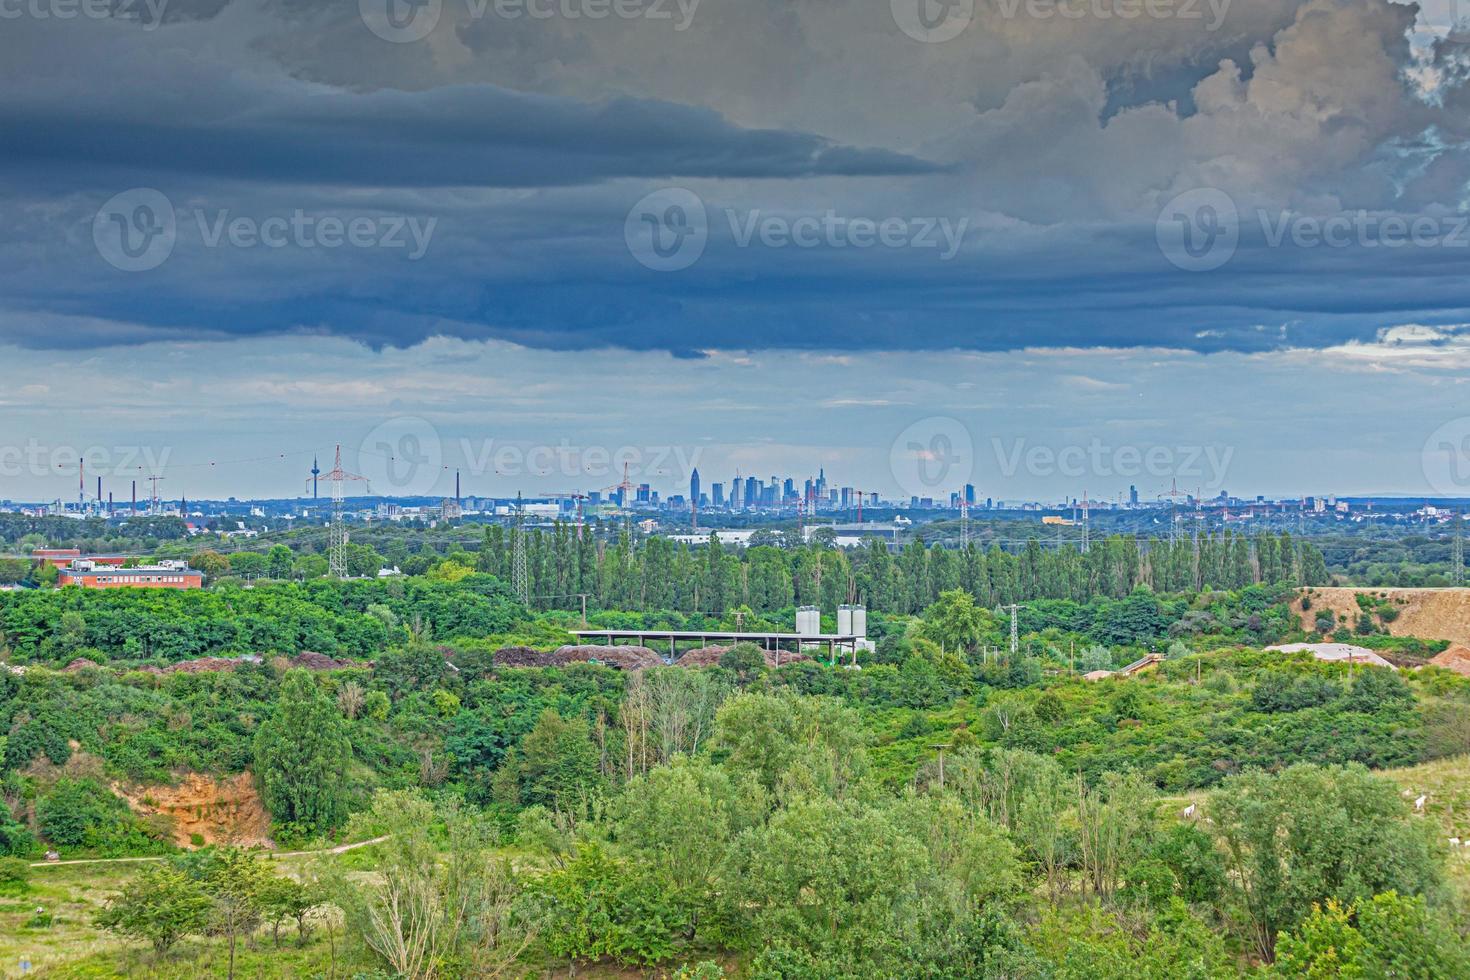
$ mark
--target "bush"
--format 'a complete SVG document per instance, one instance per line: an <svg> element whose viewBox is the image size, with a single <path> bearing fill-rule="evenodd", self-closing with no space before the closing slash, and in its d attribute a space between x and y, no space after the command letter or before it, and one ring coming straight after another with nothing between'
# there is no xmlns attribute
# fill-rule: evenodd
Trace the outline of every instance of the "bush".
<svg viewBox="0 0 1470 980"><path fill-rule="evenodd" d="M28 884L31 870L28 862L21 858L15 857L0 857L0 890L13 892L25 890Z"/></svg>
<svg viewBox="0 0 1470 980"><path fill-rule="evenodd" d="M151 833L138 819L124 802L96 780L62 778L36 802L37 823L43 837L59 848L84 849L106 855L153 853L168 849L161 834Z"/></svg>

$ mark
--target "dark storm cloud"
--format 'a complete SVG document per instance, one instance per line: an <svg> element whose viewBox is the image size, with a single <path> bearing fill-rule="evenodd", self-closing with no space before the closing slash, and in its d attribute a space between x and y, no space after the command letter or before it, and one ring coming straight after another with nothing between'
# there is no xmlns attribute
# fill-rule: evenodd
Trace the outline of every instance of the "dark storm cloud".
<svg viewBox="0 0 1470 980"><path fill-rule="evenodd" d="M1423 134L1455 131L1408 82L1407 9L1376 0L1284 1L1209 44L1187 25L1133 25L1105 24L1059 46L1056 23L1011 22L1004 35L976 30L949 46L919 44L859 3L790 7L793 29L764 27L745 57L731 57L732 37L767 6L712 6L684 41L618 24L594 38L577 24L474 25L516 51L523 35L540 43L522 78L506 80L443 35L417 45L386 45L355 21L354 3L331 6L338 34L280 22L280 5L202 4L153 33L107 24L16 23L0 44L0 341L81 350L162 340L336 334L381 350L444 335L564 350L619 347L693 357L710 348L899 349L1168 346L1212 353L1341 344L1397 323L1447 324L1465 320L1467 248L1275 247L1265 241L1255 211L1279 217L1301 202L1320 209L1457 207L1469 167L1462 151ZM436 224L421 262L392 250L220 243L210 232L237 218L258 225L300 213L314 220L404 215ZM1182 269L1157 243L1155 220L1174 195L1205 185L1229 189L1240 206L1240 244L1232 258L1199 272ZM161 265L129 273L100 253L92 232L103 202L140 186L166 196L177 217L177 242ZM649 217L686 214L665 202L640 214L640 199L669 186L696 189L706 210L707 240L686 267L661 271L629 241ZM793 221L966 223L951 256L935 248L795 242ZM353 82L326 83L302 65L316 51L324 64L359 67ZM751 231L768 218L785 230L770 239ZM585 75L619 80L622 88L587 86Z"/></svg>
<svg viewBox="0 0 1470 980"><path fill-rule="evenodd" d="M644 100L620 99L599 105L512 92L482 84L421 92L336 93L297 100L271 99L267 90L245 111L209 119L207 102L192 118L127 117L123 111L28 111L21 105L0 109L0 171L16 177L39 171L71 173L80 183L107 171L150 170L164 180L187 178L381 187L524 187L565 185L631 176L758 178L777 177L911 175L940 171L937 165L895 152L838 146L815 135L786 131L741 129L708 110Z"/></svg>

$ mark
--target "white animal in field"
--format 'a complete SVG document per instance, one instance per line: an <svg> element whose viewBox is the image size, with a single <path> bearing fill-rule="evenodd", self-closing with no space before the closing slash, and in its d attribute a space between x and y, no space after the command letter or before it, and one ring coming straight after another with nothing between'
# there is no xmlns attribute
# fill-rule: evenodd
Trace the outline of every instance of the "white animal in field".
<svg viewBox="0 0 1470 980"><path fill-rule="evenodd" d="M1422 812L1427 799L1427 795L1420 795L1414 802L1414 807L1417 812Z"/></svg>
<svg viewBox="0 0 1470 980"><path fill-rule="evenodd" d="M1182 819L1193 819L1197 811L1197 804L1191 803L1191 804L1182 810Z"/></svg>
<svg viewBox="0 0 1470 980"><path fill-rule="evenodd" d="M1460 846L1462 842L1460 838L1456 837L1448 837L1448 843L1452 846Z"/></svg>

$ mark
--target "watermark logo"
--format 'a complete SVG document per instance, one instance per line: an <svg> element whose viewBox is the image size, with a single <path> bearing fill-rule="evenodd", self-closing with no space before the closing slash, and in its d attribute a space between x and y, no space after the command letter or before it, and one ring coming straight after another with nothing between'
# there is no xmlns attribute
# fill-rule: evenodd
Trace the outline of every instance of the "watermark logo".
<svg viewBox="0 0 1470 980"><path fill-rule="evenodd" d="M413 43L427 37L437 25L442 13L442 0L359 0L359 13L363 22L374 35L391 43Z"/></svg>
<svg viewBox="0 0 1470 980"><path fill-rule="evenodd" d="M728 208L724 213L736 246L744 249L756 243L768 248L828 249L934 249L942 262L953 259L962 248L970 218L888 216L880 219L839 215L831 209L819 215L791 217L765 214L758 209L743 214Z"/></svg>
<svg viewBox="0 0 1470 980"><path fill-rule="evenodd" d="M1448 496L1461 496L1470 490L1470 417L1460 417L1442 424L1426 439L1422 452L1422 469L1428 485L1435 493Z"/></svg>
<svg viewBox="0 0 1470 980"><path fill-rule="evenodd" d="M163 21L169 0L0 0L0 21L27 19L44 21L99 20L123 20L141 24L145 31L155 30Z"/></svg>
<svg viewBox="0 0 1470 980"><path fill-rule="evenodd" d="M401 250L409 261L421 260L429 247L439 219L394 214L340 216L333 214L313 214L299 208L288 212L261 217L235 214L230 208L177 211L166 196L152 188L138 188L115 195L98 210L93 223L93 240L104 261L126 272L148 271L162 265L172 255L183 231L197 235L198 244L205 248L276 249L290 248L331 250L343 248Z"/></svg>
<svg viewBox="0 0 1470 980"><path fill-rule="evenodd" d="M941 43L956 38L967 29L974 17L975 0L890 0L891 12L895 23L904 34L922 43Z"/></svg>
<svg viewBox="0 0 1470 980"><path fill-rule="evenodd" d="M673 187L655 191L643 197L629 211L625 220L624 232L627 248L636 261L653 271L670 272L689 268L703 255L709 236L708 215L703 202L697 194L684 188Z"/></svg>
<svg viewBox="0 0 1470 980"><path fill-rule="evenodd" d="M975 457L972 435L963 423L951 417L933 416L916 421L904 429L893 441L890 451L890 471L902 492L912 497L928 497L939 491L946 491L968 482L973 478Z"/></svg>
<svg viewBox="0 0 1470 980"><path fill-rule="evenodd" d="M291 247L306 249L369 248L404 250L408 261L418 261L427 251L437 225L437 217L422 218L402 215L358 215L346 218L335 215L313 215L299 208L285 214L272 215L262 219L245 215L234 215L229 208L212 210L198 209L192 214L201 243L207 248L229 247L243 249L262 247L272 249Z"/></svg>
<svg viewBox="0 0 1470 980"><path fill-rule="evenodd" d="M443 451L439 433L433 424L420 417L405 416L388 420L375 427L362 441L358 453L360 475L367 478L374 493L387 496L424 496L432 494L444 474Z"/></svg>
<svg viewBox="0 0 1470 980"><path fill-rule="evenodd" d="M1085 19L1102 22L1112 20L1130 21L1143 19L1154 20L1200 21L1208 32L1217 31L1226 19L1232 0L996 0L996 6L1002 18L1012 20L1020 16L1033 20L1045 21L1055 19L1077 21Z"/></svg>
<svg viewBox="0 0 1470 980"><path fill-rule="evenodd" d="M1217 445L1111 445L1095 437L1086 443L1057 446L1030 443L1026 438L1005 439L992 437L991 445L998 471L1002 477L1009 479L1022 472L1033 478L1127 478L1186 479L1213 488L1222 487L1234 455L1234 447Z"/></svg>
<svg viewBox="0 0 1470 980"><path fill-rule="evenodd" d="M174 209L168 198L158 190L150 188L135 188L117 194L104 203L95 215L93 223L93 240L99 254L110 265L124 272L141 272L157 268L171 255L177 240L177 223Z"/></svg>
<svg viewBox="0 0 1470 980"><path fill-rule="evenodd" d="M1239 212L1232 198L1220 189L1206 187L1187 191L1175 197L1164 206L1156 221L1156 238L1159 249L1168 261L1181 270L1192 272L1212 271L1225 265L1234 255L1239 244L1240 232Z"/></svg>
<svg viewBox="0 0 1470 980"><path fill-rule="evenodd" d="M95 445L82 447L66 444L52 445L30 438L23 444L0 445L0 477L13 479L22 477L47 478L62 474L84 474L88 480L98 477L139 479L164 472L173 450L167 446L116 445L112 446ZM90 495L96 490L90 482L82 487L84 493Z"/></svg>

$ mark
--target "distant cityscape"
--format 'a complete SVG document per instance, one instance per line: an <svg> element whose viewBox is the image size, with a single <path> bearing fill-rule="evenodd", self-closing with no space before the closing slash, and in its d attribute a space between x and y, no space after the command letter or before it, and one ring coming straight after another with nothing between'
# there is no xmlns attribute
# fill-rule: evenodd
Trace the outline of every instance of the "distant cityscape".
<svg viewBox="0 0 1470 980"><path fill-rule="evenodd" d="M1017 499L983 495L973 482L931 493L895 497L829 480L824 467L811 477L737 475L706 484L697 468L691 472L687 492L663 493L649 482L624 481L612 487L557 493L529 493L513 497L462 494L456 472L454 496L353 495L314 462L302 497L198 499L161 497L158 486L162 479L128 480L121 500L101 476L88 481L80 472L74 500L58 498L44 502L0 499L0 513L45 517L121 519L133 516L177 517L191 523L190 528L233 536L254 537L264 521L313 523L331 517L335 489L346 520L403 522L472 519L585 522L601 517L637 515L666 530L683 524L691 533L707 526L824 519L856 523L986 515L1039 515L1043 523L1065 526L1089 521L1093 514L1162 510L1208 512L1216 521L1233 522L1286 514L1328 516L1346 520L1448 520L1461 511L1462 500L1428 497L1307 495L1299 497L1236 496L1223 489L1210 497L1176 487L1148 497L1135 485L1111 498L1091 498L1085 493L1060 500Z"/></svg>

